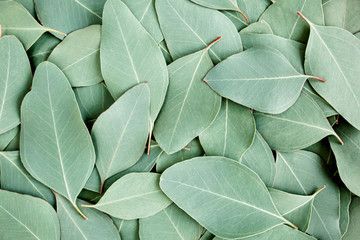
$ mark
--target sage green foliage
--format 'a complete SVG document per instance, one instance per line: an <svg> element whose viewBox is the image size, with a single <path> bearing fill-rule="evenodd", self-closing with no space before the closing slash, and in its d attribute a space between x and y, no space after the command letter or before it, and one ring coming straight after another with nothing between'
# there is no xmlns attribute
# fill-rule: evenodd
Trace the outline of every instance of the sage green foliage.
<svg viewBox="0 0 360 240"><path fill-rule="evenodd" d="M322 111L315 101L306 93L303 91L296 103L286 111L280 114L267 114L259 112L255 112L254 114L258 130L272 149L280 151L293 151L305 148L319 141L325 137L331 135L338 137L330 125Z"/></svg>
<svg viewBox="0 0 360 240"><path fill-rule="evenodd" d="M134 240L139 240L139 221L138 219L130 220L125 220L116 218L112 218L114 222L114 223L118 229L119 233L120 233L121 239Z"/></svg>
<svg viewBox="0 0 360 240"><path fill-rule="evenodd" d="M36 13L39 19L43 25L49 28L55 29L62 32L67 34L81 28L94 24L100 24L102 20L102 12L104 4L107 0L54 0L50 1L44 0L34 0L35 4ZM54 33L55 36L63 40L64 36L57 33Z"/></svg>
<svg viewBox="0 0 360 240"><path fill-rule="evenodd" d="M226 10L241 11L239 8L237 1L238 0L190 0L193 2L206 7L221 10Z"/></svg>
<svg viewBox="0 0 360 240"><path fill-rule="evenodd" d="M101 183L100 176L98 172L96 167L94 167L94 168L84 187L84 189L95 192L100 192L101 188Z"/></svg>
<svg viewBox="0 0 360 240"><path fill-rule="evenodd" d="M132 88L123 95L106 111L99 116L95 122L91 132L96 152L96 166L99 172L102 184L108 178L134 165L140 158L144 150L149 131L149 115L150 95L149 88L147 83L143 83Z"/></svg>
<svg viewBox="0 0 360 240"><path fill-rule="evenodd" d="M15 137L19 131L19 126L16 127L2 134L0 134L0 151L3 151L10 143Z"/></svg>
<svg viewBox="0 0 360 240"><path fill-rule="evenodd" d="M203 228L194 220L183 211L174 204L172 204L166 208L158 213L154 215L140 220L140 229L139 231L140 239L145 240L154 240L165 239L181 240L185 239L190 240L198 240L203 230Z"/></svg>
<svg viewBox="0 0 360 240"><path fill-rule="evenodd" d="M293 105L297 99L305 82L308 77L296 71L286 58L278 50L263 46L256 46L256 47L234 55L219 64L215 67L206 75L205 80L212 89L224 97L238 103L262 112L278 114L283 112ZM282 96L280 99L278 95Z"/></svg>
<svg viewBox="0 0 360 240"><path fill-rule="evenodd" d="M326 164L319 156L313 153L305 151L298 151L290 153L283 153L277 152L276 170L277 170L274 184L274 188L294 194L306 195L310 195L314 193L324 186L327 187L319 193L314 200L309 226L306 232L319 239L340 239L341 235L339 225L339 217L340 195L339 189L335 182L330 178Z"/></svg>
<svg viewBox="0 0 360 240"><path fill-rule="evenodd" d="M358 197L354 197L351 202L350 207L350 222L347 233L343 236L343 239L346 240L352 240L358 238L360 231L359 227L360 223L360 198Z"/></svg>
<svg viewBox="0 0 360 240"><path fill-rule="evenodd" d="M270 26L267 22L263 20L258 20L260 21L251 24L247 27L243 29L238 33L242 34L274 34Z"/></svg>
<svg viewBox="0 0 360 240"><path fill-rule="evenodd" d="M10 142L7 146L6 145L5 151L15 151L19 150L20 138L20 131L18 131L16 135Z"/></svg>
<svg viewBox="0 0 360 240"><path fill-rule="evenodd" d="M264 139L258 131L256 131L252 144L248 150L243 154L239 162L248 167L254 171L262 180L267 187L271 187L275 179L276 170L275 167L275 161L274 157L270 148Z"/></svg>
<svg viewBox="0 0 360 240"><path fill-rule="evenodd" d="M93 207L114 217L128 220L147 217L155 214L170 205L171 201L161 190L159 186L160 175L155 173L129 173L115 182L106 192L97 204L89 207Z"/></svg>
<svg viewBox="0 0 360 240"><path fill-rule="evenodd" d="M212 124L205 131L200 134L199 138L202 146L208 156L222 156L239 161L244 152L250 147L254 139L255 131L255 121L250 109L237 104L227 99L223 99L220 111Z"/></svg>
<svg viewBox="0 0 360 240"><path fill-rule="evenodd" d="M13 36L5 36L0 39L0 116L0 134L6 133L20 124L20 105L26 93L30 90L32 74L28 58L24 49L19 40ZM0 2L1 5L4 2Z"/></svg>
<svg viewBox="0 0 360 240"><path fill-rule="evenodd" d="M360 17L359 13L360 9L360 2L357 0L331 0L329 3L324 5L325 24L328 26L335 26L343 28L353 33L360 31Z"/></svg>
<svg viewBox="0 0 360 240"><path fill-rule="evenodd" d="M260 19L266 21L270 26L275 35L301 42L305 43L308 37L309 31L309 27L301 20L299 15L294 14L298 11L305 15L310 17L308 18L313 22L320 25L324 25L324 17L321 0L277 0L275 3L268 7L266 11L263 14Z"/></svg>
<svg viewBox="0 0 360 240"><path fill-rule="evenodd" d="M260 233L287 222L280 214L276 208L265 185L257 175L251 170L238 162L222 157L203 157L201 158L196 158L176 164L166 170L161 176L160 187L171 200L194 219L211 232L220 237L229 238L245 237ZM252 224L255 220L258 224Z"/></svg>
<svg viewBox="0 0 360 240"><path fill-rule="evenodd" d="M60 228L58 219L56 213L50 204L41 199L8 191L4 190L0 190L0 217L1 223L0 234L0 238L4 240L21 239L39 239L60 240Z"/></svg>
<svg viewBox="0 0 360 240"><path fill-rule="evenodd" d="M196 138L186 145L186 148L183 149L175 153L171 154L168 154L165 152L163 150L158 158L156 165L156 172L161 173L169 167L179 162L196 157L204 155L204 151L199 141L200 140Z"/></svg>
<svg viewBox="0 0 360 240"><path fill-rule="evenodd" d="M41 62L46 61L49 56L54 48L60 43L60 40L51 34L49 33L44 33L31 47L27 52L30 61L33 68L36 69L36 68Z"/></svg>
<svg viewBox="0 0 360 240"><path fill-rule="evenodd" d="M110 107L114 102L114 100L110 94L106 86L102 82L94 85L85 87L81 87L73 88L76 98L82 117L84 121L88 121L95 120L99 115Z"/></svg>
<svg viewBox="0 0 360 240"><path fill-rule="evenodd" d="M360 196L360 188L358 183L360 179L360 164L358 160L358 157L360 153L360 131L356 129L349 124L345 123L342 123L337 127L335 129L339 136L344 142L343 146L334 140L336 139L331 138L330 142L331 146L336 158L336 162L338 169L340 177L343 182L349 190L358 196Z"/></svg>
<svg viewBox="0 0 360 240"><path fill-rule="evenodd" d="M73 87L79 87L93 85L103 81L100 68L100 45L101 29L100 25L93 25L83 29L75 31L70 34L57 46L53 50L51 54L48 58L49 61L57 65L65 74Z"/></svg>
<svg viewBox="0 0 360 240"><path fill-rule="evenodd" d="M308 20L307 21L310 26L311 31L306 50L305 72L311 75L315 75L323 78L327 80L326 84L322 84L312 79L310 83L317 93L322 97L340 114L351 124L358 129L360 129L360 98L359 100L360 89L358 85L359 68L357 63L360 62L360 41L346 30L336 27L326 27L316 25ZM320 53L322 57L318 58Z"/></svg>
<svg viewBox="0 0 360 240"><path fill-rule="evenodd" d="M54 206L55 204L55 199L53 194L51 190L47 187L42 184L32 177L24 167L20 159L19 152L17 151L7 151L5 152L0 152L0 165L1 173L0 177L1 181L1 189L17 192L30 195L41 198L45 200Z"/></svg>
<svg viewBox="0 0 360 240"><path fill-rule="evenodd" d="M206 47L217 38L221 36L222 40L213 47L209 52L212 60L217 63L235 53L242 51L242 47L241 40L235 27L229 19L218 11L212 9L208 9L200 6L187 0L157 0L155 4L161 28L171 55L174 60L202 49ZM209 26L211 26L211 31L209 31Z"/></svg>
<svg viewBox="0 0 360 240"><path fill-rule="evenodd" d="M214 120L220 109L221 103L221 97L214 92L202 81L205 75L213 66L208 51L210 50L206 48L199 51L181 58L170 64L168 68L169 70L170 81L165 101L154 128L154 136L159 145L166 153L171 154L179 151L208 127ZM203 113L201 115L195 114L199 112Z"/></svg>
<svg viewBox="0 0 360 240"><path fill-rule="evenodd" d="M350 191L344 186L340 186L340 226L341 236L343 237L346 233L348 230L350 220L349 209L352 199L352 195Z"/></svg>
<svg viewBox="0 0 360 240"><path fill-rule="evenodd" d="M20 150L21 159L28 172L36 179L42 183L65 197L76 207L75 200L89 177L93 168L95 160L95 153L91 138L81 118L80 112L76 102L75 96L67 79L60 69L50 62L43 62L36 70L31 91L26 96L22 104L21 111L21 118L22 126L20 140L21 149Z"/></svg>
<svg viewBox="0 0 360 240"><path fill-rule="evenodd" d="M79 215L68 200L61 196L56 193L57 212L61 226L61 235L62 239L103 239L107 239L120 240L120 235L112 221L110 217L103 213L95 209L85 208L80 207L82 212L86 215L88 219L86 220ZM81 200L77 200L77 205L86 204L86 202Z"/></svg>
<svg viewBox="0 0 360 240"><path fill-rule="evenodd" d="M105 81L111 94L115 99L119 98L122 94L130 88L140 83L148 82L150 90L150 109L151 123L153 124L163 104L168 84L168 72L166 67L166 63L160 49L155 41L131 12L127 6L120 0L108 0L105 5L104 10L104 19L102 31L102 38L100 50L100 56L102 73Z"/></svg>

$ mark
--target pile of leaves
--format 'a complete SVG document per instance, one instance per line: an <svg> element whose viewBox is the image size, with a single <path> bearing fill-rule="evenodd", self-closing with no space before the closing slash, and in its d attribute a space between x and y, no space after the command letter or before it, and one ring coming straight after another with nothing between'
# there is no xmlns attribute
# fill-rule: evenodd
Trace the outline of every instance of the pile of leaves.
<svg viewBox="0 0 360 240"><path fill-rule="evenodd" d="M0 202L0 240L32 239L51 240L105 239L180 240L239 239L259 240L280 239L305 240L357 240L360 232L360 165L360 0L57 0L0 0L0 163L1 179Z"/></svg>

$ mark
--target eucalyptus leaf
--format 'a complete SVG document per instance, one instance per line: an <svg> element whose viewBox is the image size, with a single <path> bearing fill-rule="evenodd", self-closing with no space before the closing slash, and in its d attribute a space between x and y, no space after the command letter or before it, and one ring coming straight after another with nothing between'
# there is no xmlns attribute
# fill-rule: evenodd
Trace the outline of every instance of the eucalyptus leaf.
<svg viewBox="0 0 360 240"><path fill-rule="evenodd" d="M161 41L158 45L160 48L162 52L167 64L171 64L169 63L173 62L173 59L166 44L165 40Z"/></svg>
<svg viewBox="0 0 360 240"><path fill-rule="evenodd" d="M347 233L350 221L349 208L351 203L351 199L352 199L351 193L346 187L342 185L340 188L340 222L339 220L341 235L342 237Z"/></svg>
<svg viewBox="0 0 360 240"><path fill-rule="evenodd" d="M81 118L80 112L76 102L75 96L67 79L60 69L50 62L45 62L40 64L35 73L32 89L25 97L21 108L21 117L22 127L20 139L21 151L21 159L25 167L33 177L45 185L67 198L78 211L75 201L77 197L90 175L94 165L95 159L95 153L91 138Z"/></svg>
<svg viewBox="0 0 360 240"><path fill-rule="evenodd" d="M356 0L331 0L329 3L324 5L324 9L325 23L328 26L335 26L343 28L353 33L360 31L360 17L359 13L360 9L360 1Z"/></svg>
<svg viewBox="0 0 360 240"><path fill-rule="evenodd" d="M23 239L35 239L60 240L60 228L58 219L56 213L50 204L41 199L4 190L0 190L0 216L1 222L0 235L0 239L4 240Z"/></svg>
<svg viewBox="0 0 360 240"><path fill-rule="evenodd" d="M57 208L57 212L61 226L61 239L77 239L92 240L103 239L120 240L120 235L112 221L110 217L102 213L95 209L85 208L81 208L81 210L88 218L88 220L83 219L75 210L70 202L66 199L59 195L56 195ZM77 200L77 205L86 204L86 202L81 200Z"/></svg>
<svg viewBox="0 0 360 240"><path fill-rule="evenodd" d="M115 99L119 98L122 94L130 88L140 83L148 82L150 90L150 111L151 123L153 124L163 104L168 84L168 72L166 67L166 63L160 49L157 44L151 36L121 0L108 0L104 8L104 20L103 24L100 49L101 67L105 82L111 94Z"/></svg>
<svg viewBox="0 0 360 240"><path fill-rule="evenodd" d="M93 25L88 27L75 31L70 34L57 46L54 49L48 58L48 60L58 66L64 73L73 87L79 87L93 85L102 81L102 77L100 67L100 49L101 25Z"/></svg>
<svg viewBox="0 0 360 240"><path fill-rule="evenodd" d="M352 200L350 207L350 222L349 227L347 232L343 237L342 239L345 240L353 240L358 238L360 233L360 227L359 229L360 223L360 198L358 197L354 197Z"/></svg>
<svg viewBox="0 0 360 240"><path fill-rule="evenodd" d="M30 64L25 51L19 40L13 36L5 36L0 39L0 111L0 134L6 133L20 124L20 110L21 103L26 93L30 90L32 74L31 71ZM1 4L4 2L0 2L0 19L1 17Z"/></svg>
<svg viewBox="0 0 360 240"><path fill-rule="evenodd" d="M1 173L0 177L1 181L1 189L7 190L30 195L41 198L45 200L54 206L55 204L55 199L53 194L51 190L47 187L33 178L26 170L21 162L18 150L10 152L0 152L0 165Z"/></svg>
<svg viewBox="0 0 360 240"><path fill-rule="evenodd" d="M308 37L309 32L309 28L300 18L295 12L299 11L303 13L313 22L320 25L324 25L324 17L322 5L322 0L277 0L276 3L272 4L263 14L260 19L265 21L269 24L273 31L275 35L278 35L282 37L305 43Z"/></svg>
<svg viewBox="0 0 360 240"><path fill-rule="evenodd" d="M303 73L304 71L303 67L305 51L306 46L303 44L295 41L271 34L261 34L247 33L239 32L243 43L244 50L249 49L255 46L268 46L279 50L299 73Z"/></svg>
<svg viewBox="0 0 360 240"><path fill-rule="evenodd" d="M7 146L6 145L5 151L15 151L19 150L20 140L20 131L18 131L16 135L10 142Z"/></svg>
<svg viewBox="0 0 360 240"><path fill-rule="evenodd" d="M121 239L130 240L139 240L139 221L138 219L130 220L126 220L115 218L113 218L114 223L118 229L119 233L120 233Z"/></svg>
<svg viewBox="0 0 360 240"><path fill-rule="evenodd" d="M262 180L267 187L271 187L275 179L276 170L275 167L275 161L274 157L270 148L261 135L257 130L252 144L248 150L243 154L239 162L248 167L254 171Z"/></svg>
<svg viewBox="0 0 360 240"><path fill-rule="evenodd" d="M103 185L106 179L134 165L140 158L143 153L148 135L149 131L149 111L150 97L148 84L144 83L131 88L123 95L106 111L99 116L95 122L92 129L91 134L94 144L96 152L96 164L101 180L101 188L100 192L102 192Z"/></svg>
<svg viewBox="0 0 360 240"><path fill-rule="evenodd" d="M99 83L91 86L83 87L73 88L76 98L82 117L84 121L88 121L97 119L101 113L108 109L114 102L114 100L106 87L103 83Z"/></svg>
<svg viewBox="0 0 360 240"><path fill-rule="evenodd" d="M179 162L196 157L204 155L204 151L199 141L199 139L195 138L197 139L192 140L185 148L177 152L172 154L168 154L164 152L161 153L156 164L156 172L161 173L171 166Z"/></svg>
<svg viewBox="0 0 360 240"><path fill-rule="evenodd" d="M231 10L241 12L241 11L239 8L237 0L190 0L193 2L203 6L209 8L220 10Z"/></svg>
<svg viewBox="0 0 360 240"><path fill-rule="evenodd" d="M237 104L227 99L223 99L220 111L212 124L205 130L201 133L199 137L201 144L205 151L206 155L211 156L222 156L230 158L230 159L239 160L244 153L251 145L254 139L255 131L255 121L250 109Z"/></svg>
<svg viewBox="0 0 360 240"><path fill-rule="evenodd" d="M202 49L212 42L215 39L221 36L223 39L209 51L212 60L217 63L235 53L242 51L242 47L241 40L235 27L229 19L221 13L216 10L208 9L191 2L188 0L157 0L155 4L162 32L163 32L169 50L174 60Z"/></svg>
<svg viewBox="0 0 360 240"><path fill-rule="evenodd" d="M169 69L170 81L168 90L165 101L157 120L154 129L154 136L159 145L166 153L171 154L179 151L183 148L209 126L214 120L219 111L221 104L221 97L214 92L202 81L205 75L213 66L208 51L212 44L206 48L187 56L180 58L169 65Z"/></svg>
<svg viewBox="0 0 360 240"><path fill-rule="evenodd" d="M319 239L341 239L339 224L339 215L340 197L338 187L330 177L325 162L317 155L313 153L304 151L298 151L290 153L277 153L276 168L277 172L275 180L274 187L280 190L295 194L306 195L312 194L316 191L326 185L326 188L319 193L314 200L309 227L306 232Z"/></svg>
<svg viewBox="0 0 360 240"><path fill-rule="evenodd" d="M153 38L154 39L156 43L160 43L163 39L163 35L161 31L155 8L155 0L136 0L138 1L130 0L121 0L124 2L134 15L148 32Z"/></svg>
<svg viewBox="0 0 360 240"><path fill-rule="evenodd" d="M3 151L10 143L15 137L18 133L20 129L19 126L16 127L2 134L0 134L0 151Z"/></svg>
<svg viewBox="0 0 360 240"><path fill-rule="evenodd" d="M53 0L49 2L48 0L34 0L36 12L39 19L43 25L49 28L53 28L58 30L67 34L75 30L80 29L93 24L100 24L102 20L102 13L104 4L107 0ZM64 36L57 33L52 33L59 38L63 40Z"/></svg>
<svg viewBox="0 0 360 240"><path fill-rule="evenodd" d="M100 192L101 188L101 183L100 176L98 172L96 167L94 167L94 168L84 187L84 189L89 190L95 192Z"/></svg>
<svg viewBox="0 0 360 240"><path fill-rule="evenodd" d="M38 23L28 11L22 5L15 1L0 1L0 23L3 36L4 35L15 35L23 44L25 49L27 50L38 40L41 35L47 31L57 32L61 32L48 28L44 27Z"/></svg>
<svg viewBox="0 0 360 240"><path fill-rule="evenodd" d="M336 136L337 140L341 141L330 125L322 111L313 99L306 93L303 91L299 98L293 106L283 113L279 114L267 114L259 112L255 112L254 114L258 130L269 145L271 149L279 151L285 151L287 152L305 148L319 141L325 137L331 135Z"/></svg>
<svg viewBox="0 0 360 240"><path fill-rule="evenodd" d="M156 214L152 216L146 218L140 219L140 229L139 234L141 240L162 240L160 239L169 240L167 239L176 240L199 240L203 229L200 225L183 211L174 204L173 204Z"/></svg>
<svg viewBox="0 0 360 240"><path fill-rule="evenodd" d="M211 88L222 96L242 105L249 107L262 112L278 114L283 112L293 105L299 96L302 88L305 82L308 77L298 72L294 68L281 52L273 48L262 46L256 46L248 50L234 55L223 61L217 65L206 75L205 80Z"/></svg>
<svg viewBox="0 0 360 240"><path fill-rule="evenodd" d="M263 20L258 20L260 21L251 24L247 27L243 29L238 33L242 34L274 34L270 26L267 22Z"/></svg>
<svg viewBox="0 0 360 240"><path fill-rule="evenodd" d="M360 178L360 163L358 159L360 152L360 131L356 129L349 124L345 123L341 123L335 130L339 136L344 142L343 146L335 141L337 140L332 138L330 140L331 147L334 153L336 158L336 162L339 174L341 179L348 189L352 192L358 196L360 196L360 188L359 184Z"/></svg>
<svg viewBox="0 0 360 240"><path fill-rule="evenodd" d="M268 191L264 184L261 180L253 171L236 161L221 157L200 157L178 163L169 168L162 174L160 182L160 187L171 200L200 224L217 236L225 238L233 238L246 237L259 234L276 226L285 223L292 224L283 218L275 207Z"/></svg>
<svg viewBox="0 0 360 240"><path fill-rule="evenodd" d="M303 16L310 26L311 31L306 50L305 71L308 74L314 74L327 80L326 84L319 84L319 82L310 80L310 83L317 93L322 97L340 114L351 124L358 129L360 129L360 88L358 82L358 77L360 73L358 66L360 62L360 40L347 31L343 29L335 27L327 27L315 25Z"/></svg>
<svg viewBox="0 0 360 240"><path fill-rule="evenodd" d="M87 205L83 207L95 208L117 218L128 220L140 218L145 218L155 214L170 205L171 201L162 192L159 186L160 175L155 173L129 173L115 182L106 192L96 205Z"/></svg>
<svg viewBox="0 0 360 240"><path fill-rule="evenodd" d="M33 17L37 17L35 16L35 12L34 1L33 0L13 0L23 5L29 12ZM7 0L0 0L1 1L9 1Z"/></svg>
<svg viewBox="0 0 360 240"><path fill-rule="evenodd" d="M54 48L60 43L60 40L49 33L44 33L31 47L27 52L30 61L33 68L36 69L36 68L41 62L46 61L49 56Z"/></svg>

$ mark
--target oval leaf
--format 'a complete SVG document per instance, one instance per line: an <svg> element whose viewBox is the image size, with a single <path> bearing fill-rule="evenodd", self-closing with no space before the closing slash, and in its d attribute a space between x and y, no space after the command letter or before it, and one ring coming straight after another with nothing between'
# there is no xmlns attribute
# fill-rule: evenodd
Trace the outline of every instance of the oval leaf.
<svg viewBox="0 0 360 240"><path fill-rule="evenodd" d="M7 148L7 147L10 143L16 136L19 133L20 127L18 126L2 134L0 134L0 151L2 151Z"/></svg>
<svg viewBox="0 0 360 240"><path fill-rule="evenodd" d="M350 207L350 222L349 227L347 232L342 239L345 240L353 240L358 238L360 233L360 227L359 229L360 223L360 199L359 197L355 197L352 201Z"/></svg>
<svg viewBox="0 0 360 240"><path fill-rule="evenodd" d="M173 165L162 174L160 182L160 187L170 199L194 219L211 232L219 237L228 238L246 237L263 232L286 222L274 206L269 193L266 187L258 176L248 168L238 162L222 157L203 157L196 158ZM256 226L252 223L256 221Z"/></svg>

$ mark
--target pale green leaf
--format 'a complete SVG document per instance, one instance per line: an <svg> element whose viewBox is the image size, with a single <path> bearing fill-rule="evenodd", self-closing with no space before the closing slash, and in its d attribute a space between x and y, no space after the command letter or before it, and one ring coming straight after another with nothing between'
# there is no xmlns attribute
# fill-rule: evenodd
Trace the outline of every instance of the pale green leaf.
<svg viewBox="0 0 360 240"><path fill-rule="evenodd" d="M60 228L58 219L56 213L50 204L41 199L4 190L0 190L0 220L1 224L0 233L0 239L4 240L27 239L35 239L58 240L60 239Z"/></svg>
<svg viewBox="0 0 360 240"><path fill-rule="evenodd" d="M93 85L102 81L102 77L100 67L100 49L101 25L93 25L83 29L75 31L70 34L57 46L54 49L48 58L48 60L58 66L64 73L68 79L72 87L79 87Z"/></svg>
<svg viewBox="0 0 360 240"><path fill-rule="evenodd" d="M342 239L345 240L354 240L358 238L360 233L360 198L358 197L354 197L351 202L350 209L350 222L347 233L344 235Z"/></svg>
<svg viewBox="0 0 360 240"><path fill-rule="evenodd" d="M325 21L325 25L330 26L335 26L343 28L353 33L360 31L360 0L332 0L327 4L325 4L323 8L324 10Z"/></svg>
<svg viewBox="0 0 360 240"><path fill-rule="evenodd" d="M27 52L30 61L34 69L42 62L47 60L48 56L50 55L52 51L60 42L60 40L54 36L49 33L45 33L35 42Z"/></svg>
<svg viewBox="0 0 360 240"><path fill-rule="evenodd" d="M0 39L0 134L6 133L20 124L20 109L21 103L26 93L30 90L32 74L31 71L30 64L25 51L23 47L17 38L13 36L5 36ZM0 2L0 12L2 8L1 5L4 2ZM0 19L2 14L0 13Z"/></svg>
<svg viewBox="0 0 360 240"><path fill-rule="evenodd" d="M15 151L19 150L20 140L20 131L18 131L16 135L10 142L7 146L6 145L5 151Z"/></svg>
<svg viewBox="0 0 360 240"><path fill-rule="evenodd" d="M67 198L76 208L75 200L89 177L93 168L95 160L95 154L90 135L86 127L81 118L80 112L76 102L75 96L67 79L60 69L50 62L45 62L40 64L35 73L32 89L25 97L21 108L21 134L20 138L21 152L21 159L25 167L33 177L45 185Z"/></svg>
<svg viewBox="0 0 360 240"><path fill-rule="evenodd" d="M121 239L128 240L139 240L139 221L138 219L130 220L125 220L116 218L112 218L114 222L114 223L118 229L119 233L120 233Z"/></svg>
<svg viewBox="0 0 360 240"><path fill-rule="evenodd" d="M258 20L260 21L251 24L247 27L243 29L238 33L242 34L274 34L270 26L267 22L263 20Z"/></svg>
<svg viewBox="0 0 360 240"><path fill-rule="evenodd" d="M20 127L18 126L4 133L0 134L0 151L3 151L10 143L16 136L18 133L20 129Z"/></svg>
<svg viewBox="0 0 360 240"><path fill-rule="evenodd" d="M84 187L84 189L89 190L95 192L100 192L101 188L101 183L100 176L98 172L96 167L94 167L94 168Z"/></svg>
<svg viewBox="0 0 360 240"><path fill-rule="evenodd" d="M351 193L344 185L340 186L340 222L339 220L341 235L343 237L345 235L348 230L350 219L349 213L349 209L351 202L351 197L352 199Z"/></svg>
<svg viewBox="0 0 360 240"><path fill-rule="evenodd" d="M173 59L170 53L166 44L165 40L164 40L162 41L157 45L160 47L160 48L162 52L167 64L171 64L169 63L173 62Z"/></svg>

